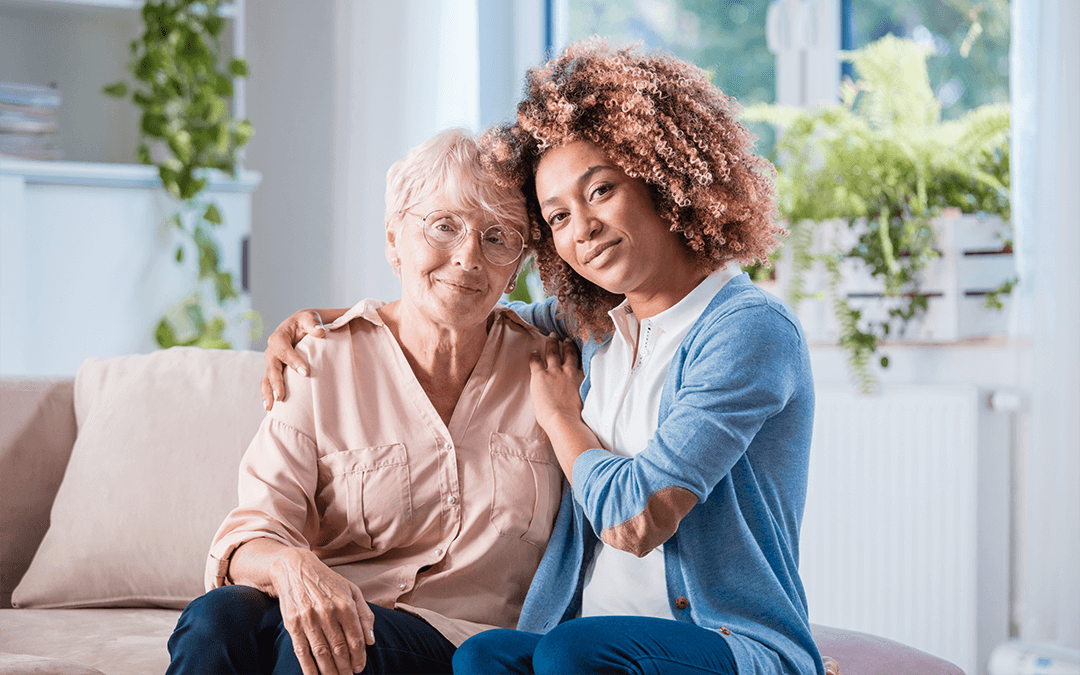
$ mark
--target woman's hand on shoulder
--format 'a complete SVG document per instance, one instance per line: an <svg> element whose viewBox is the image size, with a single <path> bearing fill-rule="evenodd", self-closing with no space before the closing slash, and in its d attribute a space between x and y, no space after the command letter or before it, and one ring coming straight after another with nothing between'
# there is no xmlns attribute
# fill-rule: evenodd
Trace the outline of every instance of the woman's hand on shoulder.
<svg viewBox="0 0 1080 675"><path fill-rule="evenodd" d="M278 599L284 625L292 639L294 651L305 675L348 675L361 671L366 664L366 645L374 644L374 616L358 587L330 568L307 549L289 548L271 565L270 574L275 595Z"/></svg>
<svg viewBox="0 0 1080 675"><path fill-rule="evenodd" d="M532 352L530 359L531 378L530 389L533 407L538 422L544 427L552 424L557 417L580 418L582 407L579 391L584 377L580 364L580 355L576 345L568 340L560 340L553 337L549 337L544 340L541 348Z"/></svg>
<svg viewBox="0 0 1080 675"><path fill-rule="evenodd" d="M265 409L269 411L277 400L284 400L287 394L283 374L285 367L290 367L303 376L308 375L307 365L294 348L306 334L319 338L325 337L326 331L323 319L332 320L343 314L345 310L320 310L306 309L296 312L284 320L269 337L264 355L266 367L261 383L261 391Z"/></svg>

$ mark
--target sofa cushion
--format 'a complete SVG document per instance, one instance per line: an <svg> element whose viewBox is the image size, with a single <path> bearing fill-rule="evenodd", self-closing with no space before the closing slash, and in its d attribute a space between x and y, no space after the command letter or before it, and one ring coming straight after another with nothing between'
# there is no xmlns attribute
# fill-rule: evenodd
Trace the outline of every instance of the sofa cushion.
<svg viewBox="0 0 1080 675"><path fill-rule="evenodd" d="M0 608L11 607L11 594L28 567L48 527L50 511L71 453L76 434L76 426L73 402L73 379L35 379L31 380L5 380L0 383Z"/></svg>
<svg viewBox="0 0 1080 675"><path fill-rule="evenodd" d="M47 657L32 655L0 653L0 675L104 675L100 670L65 660Z"/></svg>
<svg viewBox="0 0 1080 675"><path fill-rule="evenodd" d="M177 610L116 608L110 609L70 609L58 610L16 609L0 610L0 651L24 655L23 659L16 659L6 654L0 656L0 664L4 664L6 656L13 673L23 675L27 672L44 675L70 675L101 672L110 675L146 675L164 673L170 661L166 643L181 613ZM33 662L39 670L16 669L20 660L24 663ZM7 671L0 667L0 675L7 675ZM49 657L57 661L46 661L43 657Z"/></svg>
<svg viewBox="0 0 1080 675"><path fill-rule="evenodd" d="M261 353L174 348L149 354L87 361L79 370L73 391L78 433L65 476L53 504L50 527L13 596L14 606L43 608L152 606L180 608L202 593L205 557L215 530L236 503L237 470L244 451L264 416L258 386L264 364Z"/></svg>

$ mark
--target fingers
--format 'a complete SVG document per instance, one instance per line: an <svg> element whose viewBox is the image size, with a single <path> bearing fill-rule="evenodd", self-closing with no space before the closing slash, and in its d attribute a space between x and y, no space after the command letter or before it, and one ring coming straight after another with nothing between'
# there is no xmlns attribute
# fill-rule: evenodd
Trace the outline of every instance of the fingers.
<svg viewBox="0 0 1080 675"><path fill-rule="evenodd" d="M326 332L326 328L319 313L312 310L304 310L298 314L298 323L303 335L309 335L319 338L325 337Z"/></svg>
<svg viewBox="0 0 1080 675"><path fill-rule="evenodd" d="M311 649L305 634L299 631L295 631L290 630L289 633L292 640L294 653L301 666L303 675L319 675L319 669L312 655Z"/></svg>
<svg viewBox="0 0 1080 675"><path fill-rule="evenodd" d="M326 329L318 312L311 310L302 310L289 317L278 326L268 339L264 356L266 368L261 386L261 391L264 408L269 411L276 401L284 400L287 393L283 373L284 367L289 367L304 377L308 374L307 365L293 347L307 334L322 339L326 334Z"/></svg>
<svg viewBox="0 0 1080 675"><path fill-rule="evenodd" d="M355 602L358 612L359 621L362 627L364 642L368 645L372 645L375 643L374 622L374 614L370 607L364 599L358 587L354 585L352 588Z"/></svg>
<svg viewBox="0 0 1080 675"><path fill-rule="evenodd" d="M262 401L264 409L268 411L272 408L275 397L273 391L273 386L270 381L268 376L265 372L260 385Z"/></svg>
<svg viewBox="0 0 1080 675"><path fill-rule="evenodd" d="M261 386L264 408L268 411L272 409L274 403L284 399L286 389L283 374L284 363L273 353L269 345L264 354L266 366Z"/></svg>
<svg viewBox="0 0 1080 675"><path fill-rule="evenodd" d="M334 608L307 606L301 609L285 624L293 641L294 651L305 675L310 672L314 675L348 675L362 670L366 664L366 648L356 610L349 598L344 598L342 603L334 603ZM370 610L364 602L365 609Z"/></svg>

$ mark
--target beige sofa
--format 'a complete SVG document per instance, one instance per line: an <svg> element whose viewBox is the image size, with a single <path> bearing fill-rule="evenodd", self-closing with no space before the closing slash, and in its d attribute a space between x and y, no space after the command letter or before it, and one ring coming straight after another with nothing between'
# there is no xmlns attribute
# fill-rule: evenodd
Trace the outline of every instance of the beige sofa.
<svg viewBox="0 0 1080 675"><path fill-rule="evenodd" d="M164 352L86 362L75 379L3 380L0 389L0 674L71 674L144 675L163 672L168 665L167 640L183 606L201 593L205 552L218 525L234 504L238 462L263 416L257 385L263 368L261 354L176 348ZM844 675L943 675L963 672L951 663L874 636L814 626L822 652L837 659Z"/></svg>

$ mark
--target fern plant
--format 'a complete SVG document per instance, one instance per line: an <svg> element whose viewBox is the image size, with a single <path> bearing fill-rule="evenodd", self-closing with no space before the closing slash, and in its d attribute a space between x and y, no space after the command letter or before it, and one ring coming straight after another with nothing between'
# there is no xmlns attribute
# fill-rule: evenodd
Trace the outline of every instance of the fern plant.
<svg viewBox="0 0 1080 675"><path fill-rule="evenodd" d="M839 343L847 351L854 378L864 392L874 387L869 365L881 342L927 310L927 297L919 292L919 275L937 254L931 221L950 206L967 213L982 212L1009 219L1009 106L985 105L953 121L941 121L941 107L930 85L926 62L931 50L910 40L887 36L859 50L843 53L843 58L853 63L859 79L842 83L839 104L808 109L771 105L747 106L742 119L771 123L781 135L777 145L779 206L792 234L786 254L794 258L794 274L788 299L795 306L804 297L802 277L816 259L824 263L834 311L841 327ZM842 295L840 259L857 259L882 285L892 307L884 321L870 322ZM841 220L857 235L854 244L816 253L808 246L818 222ZM1008 282L988 297L988 306L1012 289ZM882 367L889 365L886 357L879 357Z"/></svg>
<svg viewBox="0 0 1080 675"><path fill-rule="evenodd" d="M199 197L207 184L206 171L212 168L234 176L238 152L255 133L250 121L233 119L228 106L233 93L233 77L247 77L247 61L233 57L224 70L222 36L226 23L219 13L220 0L147 0L140 13L145 27L141 37L131 42L129 69L135 80L133 87L123 80L103 87L104 94L119 98L129 97L141 111L138 161L156 166L164 189L179 203L178 211L167 219L186 241L174 253L178 264L194 251L199 264L194 290L159 320L154 333L158 346L193 345L209 348L232 348L223 335L228 324L222 312L210 317L209 307L222 308L240 297L233 274L220 268L220 251L213 231L222 224L222 214L214 202ZM260 330L257 313L247 312L244 317Z"/></svg>

